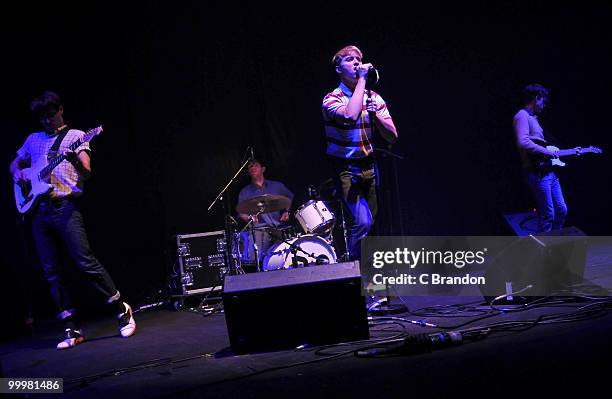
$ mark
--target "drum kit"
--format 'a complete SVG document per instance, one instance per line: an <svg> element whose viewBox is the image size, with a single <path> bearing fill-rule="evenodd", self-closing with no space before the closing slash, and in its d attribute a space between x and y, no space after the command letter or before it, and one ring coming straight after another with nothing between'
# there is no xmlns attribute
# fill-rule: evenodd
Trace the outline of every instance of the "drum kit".
<svg viewBox="0 0 612 399"><path fill-rule="evenodd" d="M313 264L319 265L337 263L338 259L332 243L332 232L336 219L323 200L311 199L299 207L294 214L295 219L299 224L301 232L297 232L297 228L289 225L269 226L255 226L258 215L289 209L292 200L284 196L265 194L245 200L237 205L236 212L249 215L249 221L239 235L239 242L237 246L238 256L242 264L255 264L257 271L269 271L301 267Z"/></svg>

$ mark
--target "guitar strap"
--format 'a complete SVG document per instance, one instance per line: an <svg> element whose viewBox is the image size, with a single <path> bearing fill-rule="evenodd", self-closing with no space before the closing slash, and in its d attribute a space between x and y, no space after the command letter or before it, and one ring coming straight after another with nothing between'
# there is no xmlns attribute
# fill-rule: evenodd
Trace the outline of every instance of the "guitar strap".
<svg viewBox="0 0 612 399"><path fill-rule="evenodd" d="M50 160L56 157L58 153L58 150L61 144L69 130L68 126L66 126L59 132L57 137L49 151L47 155L47 159Z"/></svg>

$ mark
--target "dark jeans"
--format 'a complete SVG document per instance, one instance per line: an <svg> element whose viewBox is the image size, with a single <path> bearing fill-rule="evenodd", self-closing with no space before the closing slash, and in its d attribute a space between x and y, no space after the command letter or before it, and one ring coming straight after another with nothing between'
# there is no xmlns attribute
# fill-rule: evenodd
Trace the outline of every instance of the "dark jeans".
<svg viewBox="0 0 612 399"><path fill-rule="evenodd" d="M61 200L43 200L34 211L32 223L32 230L34 239L44 275L50 285L51 296L59 311L58 318L63 319L73 314L74 310L70 301L66 287L59 272L60 257L60 249L58 245L58 239L64 244L71 258L97 291L101 293L109 303L118 299L119 294L109 274L92 253L87 237L82 216L73 201L69 199Z"/></svg>
<svg viewBox="0 0 612 399"><path fill-rule="evenodd" d="M361 255L361 250L360 245L361 241L370 231L374 222L377 212L376 179L376 170L373 159L347 160L339 159L332 159L336 181L342 195L342 201L348 212L347 228L348 232L347 242L351 259L360 259Z"/></svg>
<svg viewBox="0 0 612 399"><path fill-rule="evenodd" d="M556 174L552 171L544 171L542 172L527 172L527 181L536 202L538 218L538 232L546 232L562 228L564 224L567 213L567 207L564 200L559 180Z"/></svg>

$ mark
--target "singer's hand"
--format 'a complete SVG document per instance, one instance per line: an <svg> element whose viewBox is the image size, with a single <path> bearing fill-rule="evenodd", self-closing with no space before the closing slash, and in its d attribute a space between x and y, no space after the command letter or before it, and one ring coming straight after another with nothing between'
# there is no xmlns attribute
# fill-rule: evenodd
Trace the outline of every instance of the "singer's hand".
<svg viewBox="0 0 612 399"><path fill-rule="evenodd" d="M372 68L373 68L373 65L369 63L365 64L361 64L356 67L356 74L357 78L367 78L368 71Z"/></svg>

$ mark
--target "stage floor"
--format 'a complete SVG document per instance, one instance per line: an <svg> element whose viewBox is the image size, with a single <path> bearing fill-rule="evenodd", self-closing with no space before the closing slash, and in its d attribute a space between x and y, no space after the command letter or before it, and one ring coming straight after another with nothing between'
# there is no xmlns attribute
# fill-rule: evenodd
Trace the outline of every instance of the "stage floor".
<svg viewBox="0 0 612 399"><path fill-rule="evenodd" d="M262 398L279 397L306 398L351 395L358 397L407 396L417 394L439 397L461 394L476 397L509 397L576 393L582 395L608 390L608 363L612 354L612 301L608 298L572 300L515 312L491 312L481 297L393 297L393 303L405 302L411 312L396 316L406 319L397 323L370 325L372 340L404 335L439 331L440 328L425 327L408 321L427 321L449 330L512 321L532 321L510 330L494 332L480 340L420 354L397 353L375 358L356 357L354 351L367 345L330 347L321 353L312 348L239 355L231 354L224 313L220 312L211 315L185 310L178 311L162 308L150 309L137 313L138 331L133 337L126 339L118 337L115 320L104 317L83 324L87 341L73 349L58 352L55 348L62 328L57 322L43 323L33 335L0 345L0 361L4 377L60 377L64 379L64 398L107 398L114 394L143 398L166 397L197 398ZM611 278L610 252L601 251L590 256L584 276L592 280ZM567 317L582 310L579 317L572 320ZM261 311L266 313L266 305L262 304Z"/></svg>

